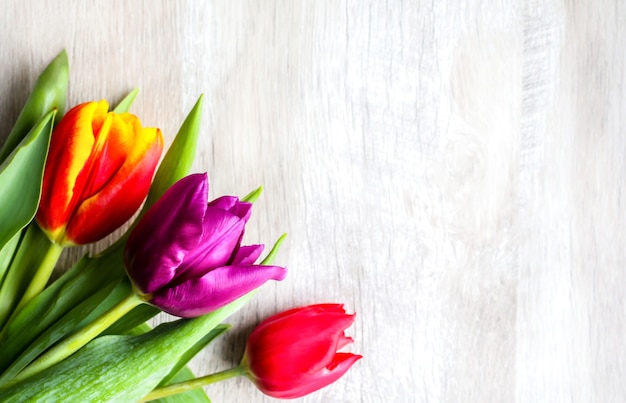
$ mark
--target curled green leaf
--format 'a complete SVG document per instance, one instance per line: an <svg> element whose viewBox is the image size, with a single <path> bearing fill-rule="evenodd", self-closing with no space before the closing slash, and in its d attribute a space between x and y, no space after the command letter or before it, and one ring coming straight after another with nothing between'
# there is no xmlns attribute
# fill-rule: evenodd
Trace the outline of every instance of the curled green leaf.
<svg viewBox="0 0 626 403"><path fill-rule="evenodd" d="M43 178L43 172L45 164L55 111L51 111L39 121L17 147L0 166L0 207L0 221L2 225L0 229L0 248L31 221L36 212L41 192L41 185Z"/></svg>
<svg viewBox="0 0 626 403"><path fill-rule="evenodd" d="M34 88L29 97L14 126L8 136L0 152L0 163L4 161L37 122L54 109L57 111L56 120L60 119L64 112L69 78L69 69L67 53L63 50L46 68L41 74L35 84Z"/></svg>

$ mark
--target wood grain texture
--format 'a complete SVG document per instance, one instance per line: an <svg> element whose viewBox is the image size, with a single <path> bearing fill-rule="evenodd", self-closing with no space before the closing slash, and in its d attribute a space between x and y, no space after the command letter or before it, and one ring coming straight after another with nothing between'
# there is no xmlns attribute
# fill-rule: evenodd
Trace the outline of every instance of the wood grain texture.
<svg viewBox="0 0 626 403"><path fill-rule="evenodd" d="M133 109L146 125L162 127L168 143L198 96L204 92L206 103L200 149L195 170L209 172L212 194L243 194L263 183L265 190L246 235L249 242L270 242L285 231L290 237L278 260L291 270L285 282L266 285L254 303L230 319L236 327L192 364L201 373L224 369L240 359L247 334L265 316L294 306L327 301L343 302L358 313L352 350L365 356L342 380L299 402L621 402L626 394L624 267L626 263L624 224L626 97L625 73L626 11L621 1L502 1L498 2L420 1L235 1L231 2L103 1L24 1L8 0L3 3L4 24L0 25L0 131L0 139L6 136L41 68L64 47L68 51L71 67L70 104L103 97L115 102L136 85L143 90ZM242 378L206 388L214 402L270 402ZM71 250L63 257L65 267L85 250ZM94 247L102 249L112 238Z"/></svg>

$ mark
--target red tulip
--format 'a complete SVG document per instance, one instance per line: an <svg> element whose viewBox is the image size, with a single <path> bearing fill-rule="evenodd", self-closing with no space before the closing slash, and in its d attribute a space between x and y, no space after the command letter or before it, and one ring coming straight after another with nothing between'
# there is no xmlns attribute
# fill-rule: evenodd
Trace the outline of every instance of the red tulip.
<svg viewBox="0 0 626 403"><path fill-rule="evenodd" d="M84 244L100 240L118 228L134 214L146 197L157 164L163 148L163 139L159 129L142 127L138 118L132 114L108 112L108 102L102 101L81 104L68 111L52 133L48 158L45 167L40 207L35 219L53 242L63 245L70 244Z"/></svg>
<svg viewBox="0 0 626 403"><path fill-rule="evenodd" d="M342 376L362 356L337 351L353 341L343 333L354 321L354 314L348 315L340 304L320 304L289 310L264 320L250 335L242 364L250 378L263 393L276 398L297 398L308 394L330 384Z"/></svg>

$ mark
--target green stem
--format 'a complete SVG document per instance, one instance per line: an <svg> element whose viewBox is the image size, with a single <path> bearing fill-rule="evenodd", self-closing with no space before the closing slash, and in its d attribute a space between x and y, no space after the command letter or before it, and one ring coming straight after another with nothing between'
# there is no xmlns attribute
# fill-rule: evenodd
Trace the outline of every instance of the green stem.
<svg viewBox="0 0 626 403"><path fill-rule="evenodd" d="M4 326L11 316L15 314L18 303L23 306L20 302L23 298L33 279L39 271L52 271L54 266L53 254L57 246L52 244L48 238L40 229L36 223L31 223L25 231L23 236L16 250L4 279L0 288L0 327ZM43 259L48 260L44 265L51 266L49 269L39 269L44 264ZM42 254L37 252L42 250Z"/></svg>
<svg viewBox="0 0 626 403"><path fill-rule="evenodd" d="M157 388L141 399L139 402L145 402L173 395L181 393L225 380L245 374L245 370L241 365L236 367L223 371L202 377L196 378L186 381L165 386Z"/></svg>
<svg viewBox="0 0 626 403"><path fill-rule="evenodd" d="M35 297L40 294L48 282L58 260L64 248L58 244L50 242L48 248L45 252L40 265L26 290L23 295L14 312L18 311L31 300Z"/></svg>
<svg viewBox="0 0 626 403"><path fill-rule="evenodd" d="M34 361L15 377L13 381L20 381L38 373L63 360L71 355L96 337L111 325L135 307L144 302L142 298L133 291L132 293L98 318L77 332L65 339Z"/></svg>

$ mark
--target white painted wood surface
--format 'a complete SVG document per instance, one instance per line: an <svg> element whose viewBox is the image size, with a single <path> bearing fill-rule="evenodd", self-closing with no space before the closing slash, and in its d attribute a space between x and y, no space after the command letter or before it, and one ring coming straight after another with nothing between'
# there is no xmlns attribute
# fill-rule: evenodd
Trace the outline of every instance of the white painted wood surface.
<svg viewBox="0 0 626 403"><path fill-rule="evenodd" d="M209 172L213 194L244 194L261 183L266 187L247 234L249 241L270 243L285 230L291 236L278 261L290 267L288 280L264 287L254 303L231 319L236 328L192 364L200 373L224 369L239 360L248 331L265 316L290 307L325 301L343 302L358 313L352 350L365 356L342 380L300 402L621 402L626 399L625 294L626 88L625 74L626 10L622 1L502 1L498 2L430 1L99 1L3 1L0 29L0 134L5 137L40 70L62 47L68 50L71 67L70 104L104 97L115 102L136 85L143 90L133 110L146 125L160 126L169 141L201 92L206 96L202 140L196 170ZM270 402L243 378L206 388L214 402ZM67 253L66 264L84 251Z"/></svg>

